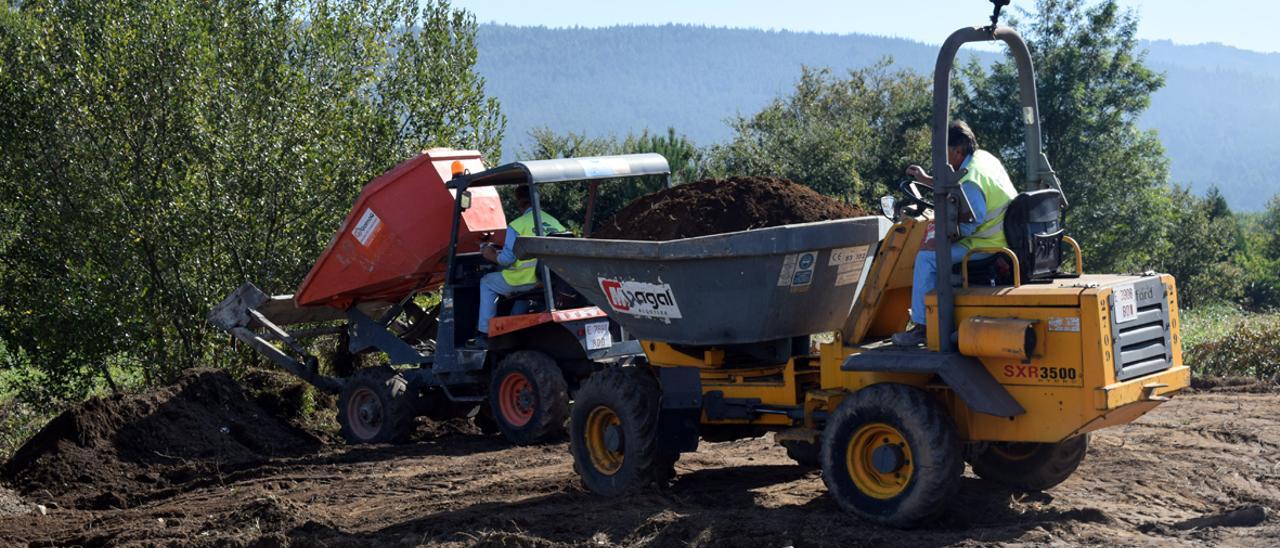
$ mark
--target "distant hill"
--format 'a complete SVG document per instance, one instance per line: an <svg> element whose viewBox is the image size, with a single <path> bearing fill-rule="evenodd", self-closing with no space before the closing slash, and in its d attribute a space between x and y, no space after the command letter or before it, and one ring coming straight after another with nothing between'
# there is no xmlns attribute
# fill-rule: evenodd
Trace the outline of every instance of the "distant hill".
<svg viewBox="0 0 1280 548"><path fill-rule="evenodd" d="M750 115L779 94L790 92L802 65L843 69L864 67L888 56L899 66L926 73L932 70L937 46L901 39L862 35L839 35L675 25L555 29L486 24L480 26L478 71L488 79L487 91L500 99L509 122L503 155L512 158L534 128L547 126L559 131L583 131L596 135L674 127L701 145L725 141L732 135L725 120L739 113ZM1142 124L1158 131L1171 157L1174 180L1202 191L1216 182L1235 209L1256 210L1279 189L1270 182L1280 170L1280 103L1274 90L1280 89L1280 54L1261 54L1213 44L1186 46L1157 41L1147 43L1149 65L1166 73L1167 87L1156 94ZM984 62L997 58L995 52L969 52Z"/></svg>

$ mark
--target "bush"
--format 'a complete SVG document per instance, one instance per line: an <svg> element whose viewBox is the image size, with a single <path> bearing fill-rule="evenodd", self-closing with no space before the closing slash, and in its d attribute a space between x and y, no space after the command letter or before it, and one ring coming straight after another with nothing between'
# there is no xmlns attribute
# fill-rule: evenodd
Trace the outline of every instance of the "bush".
<svg viewBox="0 0 1280 548"><path fill-rule="evenodd" d="M1192 366L1197 375L1225 377L1251 377L1266 381L1280 381L1280 324L1252 325L1241 321L1235 329L1226 334L1192 346L1187 351L1184 361Z"/></svg>

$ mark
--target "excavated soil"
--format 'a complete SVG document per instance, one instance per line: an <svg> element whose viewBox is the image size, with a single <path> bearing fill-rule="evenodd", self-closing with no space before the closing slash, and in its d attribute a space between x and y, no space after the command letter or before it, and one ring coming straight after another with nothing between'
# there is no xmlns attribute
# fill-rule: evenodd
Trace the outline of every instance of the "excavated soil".
<svg viewBox="0 0 1280 548"><path fill-rule="evenodd" d="M660 241L724 233L765 227L864 216L864 212L847 204L819 194L808 187L781 179L758 177L736 177L723 180L706 180L680 185L641 197L625 206L610 219L603 222L592 234L592 238Z"/></svg>
<svg viewBox="0 0 1280 548"><path fill-rule="evenodd" d="M19 449L2 470L5 481L25 496L66 508L99 509L131 507L158 497L172 496L177 489L207 483L218 475L259 464L276 457L314 452L321 446L316 438L279 420L248 397L236 382L223 371L197 369L188 372L174 384L145 394L94 398L56 417Z"/></svg>
<svg viewBox="0 0 1280 548"><path fill-rule="evenodd" d="M538 546L881 546L989 545L1276 546L1280 538L1280 393L1244 393L1222 387L1177 397L1131 424L1095 433L1082 467L1065 483L1044 493L1014 493L968 474L944 519L924 529L901 531L872 526L840 511L827 495L818 472L793 464L768 437L706 444L677 463L678 477L669 489L618 499L602 499L580 489L565 444L513 448L499 437L456 433L401 446L326 446L308 455L264 458L271 450L236 449L219 431L200 428L230 422L222 418L186 422L197 445L216 460L240 454L239 462L266 459L238 469L207 468L205 477L150 496L128 507L81 508L57 502L73 491L92 492L101 488L85 482L71 489L51 481L48 494L28 475L20 487L26 505L47 504L47 511L0 518L0 545L366 546L371 545ZM93 454L137 459L139 454L95 434L88 439L116 448ZM70 452L88 450L62 433L57 442ZM126 497L143 483L118 481L112 486ZM121 407L175 405L176 396ZM305 441L284 430L277 433L305 446ZM168 443L192 443L175 435Z"/></svg>

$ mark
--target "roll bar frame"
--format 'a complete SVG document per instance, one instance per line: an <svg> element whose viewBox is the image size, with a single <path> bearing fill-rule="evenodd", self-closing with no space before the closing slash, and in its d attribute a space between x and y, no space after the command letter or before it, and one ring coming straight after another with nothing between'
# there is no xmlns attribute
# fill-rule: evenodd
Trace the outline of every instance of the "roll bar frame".
<svg viewBox="0 0 1280 548"><path fill-rule="evenodd" d="M1051 188L1058 190L1065 208L1067 203L1057 176L1042 149L1041 129L1033 63L1028 46L1019 33L1010 27L994 24L990 26L962 28L952 33L944 43L938 55L934 75L932 137L932 168L935 178L935 253L949 253L949 244L960 239L958 213L968 205L959 183L966 171L955 171L947 162L951 72L958 49L966 43L1000 40L1006 43L1016 62L1019 78L1019 93L1026 151L1026 182L1028 190ZM936 292L938 308L937 332L940 352L956 352L956 343L950 335L955 331L953 275L950 267L937 268Z"/></svg>

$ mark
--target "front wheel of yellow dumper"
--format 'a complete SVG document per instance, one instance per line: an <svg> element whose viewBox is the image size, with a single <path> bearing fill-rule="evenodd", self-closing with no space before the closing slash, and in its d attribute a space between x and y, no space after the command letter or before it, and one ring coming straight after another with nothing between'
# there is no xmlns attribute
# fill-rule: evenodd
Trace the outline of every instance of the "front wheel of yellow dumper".
<svg viewBox="0 0 1280 548"><path fill-rule="evenodd" d="M872 522L895 527L911 527L933 518L943 511L958 489L963 467L960 442L951 417L938 401L921 389L901 384L885 383L864 388L847 397L829 419L823 433L821 457L824 483L840 507Z"/></svg>
<svg viewBox="0 0 1280 548"><path fill-rule="evenodd" d="M576 395L571 417L571 447L575 467L587 489L597 494L608 496L622 495L667 480L675 459L664 459L658 450L657 433L659 410L659 389L656 379L645 370L635 367L614 367L592 374L584 383Z"/></svg>
<svg viewBox="0 0 1280 548"><path fill-rule="evenodd" d="M1033 491L1049 489L1066 480L1077 468L1086 454L1088 442L1088 434L1082 434L1057 443L1016 443L1002 442L990 443L981 451L968 459L974 471L978 476L1014 489Z"/></svg>

